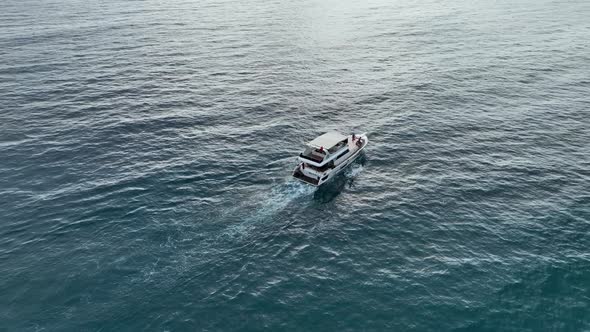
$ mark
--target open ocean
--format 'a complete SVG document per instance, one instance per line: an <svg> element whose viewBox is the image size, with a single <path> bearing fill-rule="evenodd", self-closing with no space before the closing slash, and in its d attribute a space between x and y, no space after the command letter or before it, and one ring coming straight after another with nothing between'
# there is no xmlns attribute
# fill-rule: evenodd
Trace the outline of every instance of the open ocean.
<svg viewBox="0 0 590 332"><path fill-rule="evenodd" d="M547 1L543 0L389 0L198 0L139 1L2 0L0 9L0 331L590 331L590 0ZM367 132L370 142L363 157L331 182L317 191L289 177L304 143L327 130Z"/></svg>

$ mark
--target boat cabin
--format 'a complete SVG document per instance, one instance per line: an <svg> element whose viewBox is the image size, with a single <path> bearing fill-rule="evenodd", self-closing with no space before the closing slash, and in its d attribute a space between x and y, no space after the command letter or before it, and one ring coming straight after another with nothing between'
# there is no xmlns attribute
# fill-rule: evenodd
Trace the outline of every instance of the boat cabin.
<svg viewBox="0 0 590 332"><path fill-rule="evenodd" d="M328 132L307 143L305 151L298 156L300 160L311 166L320 167L326 166L330 162L348 153L348 143L349 137L336 132Z"/></svg>

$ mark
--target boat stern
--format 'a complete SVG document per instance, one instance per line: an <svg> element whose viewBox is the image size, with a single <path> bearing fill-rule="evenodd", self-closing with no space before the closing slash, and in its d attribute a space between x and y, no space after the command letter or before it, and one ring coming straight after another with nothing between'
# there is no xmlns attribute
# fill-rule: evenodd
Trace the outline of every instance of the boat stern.
<svg viewBox="0 0 590 332"><path fill-rule="evenodd" d="M304 174L298 166L294 171L293 173L293 177L307 184L314 186L319 186L320 182L319 178L312 177L305 174Z"/></svg>

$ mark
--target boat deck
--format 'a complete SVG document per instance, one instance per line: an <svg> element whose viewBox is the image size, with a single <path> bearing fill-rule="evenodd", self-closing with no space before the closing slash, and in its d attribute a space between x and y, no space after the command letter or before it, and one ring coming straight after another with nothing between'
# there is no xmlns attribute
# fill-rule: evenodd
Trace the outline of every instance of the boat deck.
<svg viewBox="0 0 590 332"><path fill-rule="evenodd" d="M323 161L323 157L319 156L313 154L309 155L300 154L300 157L314 161L320 163Z"/></svg>
<svg viewBox="0 0 590 332"><path fill-rule="evenodd" d="M294 177L309 184L317 186L319 181L318 179L312 178L307 176L303 174L299 171L298 170L293 173L293 175Z"/></svg>

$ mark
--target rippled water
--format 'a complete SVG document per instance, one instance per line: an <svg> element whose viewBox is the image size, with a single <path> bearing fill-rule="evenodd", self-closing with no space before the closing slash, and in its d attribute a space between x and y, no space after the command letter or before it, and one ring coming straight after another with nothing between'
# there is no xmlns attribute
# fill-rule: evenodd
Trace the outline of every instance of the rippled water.
<svg viewBox="0 0 590 332"><path fill-rule="evenodd" d="M0 331L274 330L392 330L472 331L541 330L577 331L590 329L590 3L585 0L559 1L390 1L280 0L128 1L4 0L0 20ZM303 142L329 130L367 132L371 141L364 157L332 182L316 191L290 179L290 172Z"/></svg>

